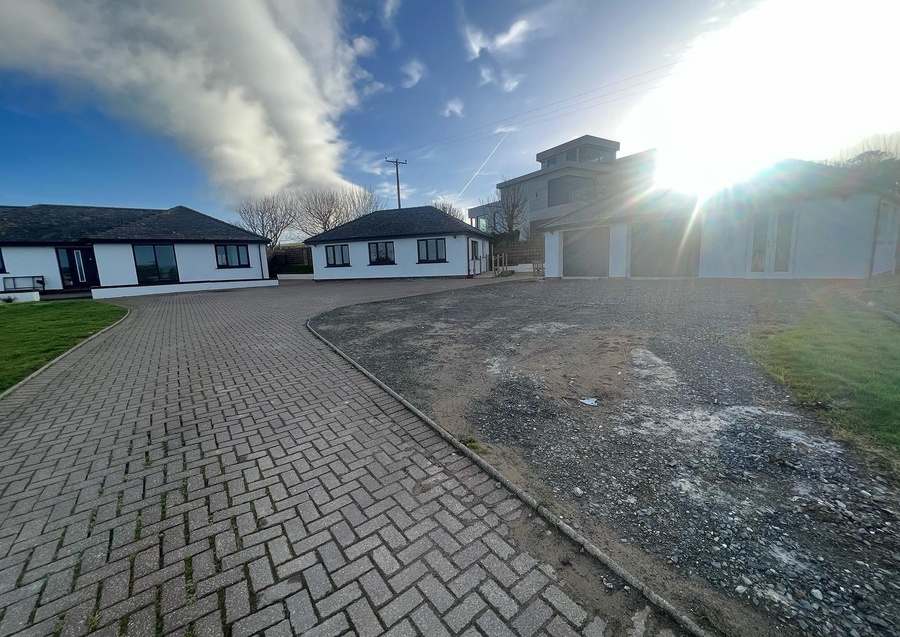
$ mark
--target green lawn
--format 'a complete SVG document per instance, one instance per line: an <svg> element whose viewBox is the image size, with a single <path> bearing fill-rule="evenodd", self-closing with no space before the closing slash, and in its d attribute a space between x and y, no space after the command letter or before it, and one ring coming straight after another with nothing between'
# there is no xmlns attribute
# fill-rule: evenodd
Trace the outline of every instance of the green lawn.
<svg viewBox="0 0 900 637"><path fill-rule="evenodd" d="M66 301L0 304L0 363L0 391L7 389L46 363L86 338L122 317L127 310L120 307L92 301L71 300Z"/></svg>
<svg viewBox="0 0 900 637"><path fill-rule="evenodd" d="M822 294L798 324L768 334L760 330L750 339L749 348L774 378L792 390L799 400L813 404L821 402L823 419L837 436L871 449L896 470L900 470L900 326L859 306L846 297Z"/></svg>

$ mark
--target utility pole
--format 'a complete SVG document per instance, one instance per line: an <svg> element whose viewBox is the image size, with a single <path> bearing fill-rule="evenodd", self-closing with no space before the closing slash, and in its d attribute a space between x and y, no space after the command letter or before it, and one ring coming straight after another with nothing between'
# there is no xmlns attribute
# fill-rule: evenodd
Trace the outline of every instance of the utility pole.
<svg viewBox="0 0 900 637"><path fill-rule="evenodd" d="M392 160L385 158L386 163L393 163L395 166L396 179L397 189L397 197L398 209L401 209L400 178L399 177L399 165L401 164L406 165L408 161L404 160L402 161L396 158Z"/></svg>

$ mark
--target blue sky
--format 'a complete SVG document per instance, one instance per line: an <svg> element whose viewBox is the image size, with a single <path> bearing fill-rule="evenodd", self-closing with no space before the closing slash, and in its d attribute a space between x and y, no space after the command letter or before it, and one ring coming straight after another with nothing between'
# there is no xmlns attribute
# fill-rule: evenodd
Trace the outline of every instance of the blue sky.
<svg viewBox="0 0 900 637"><path fill-rule="evenodd" d="M621 141L623 154L657 146L699 175L728 164L745 170L782 156L823 156L863 136L899 130L896 83L876 82L893 56L888 47L895 2L863 0L853 4L809 1L600 0L486 1L394 0L331 2L277 0L107 3L90 0L6 0L0 12L0 204L61 203L161 207L183 204L228 219L235 199L285 188L327 186L349 181L370 186L393 202L393 166L384 163L385 155L409 161L401 169L405 206L446 198L464 208L487 196L497 180L535 170L537 151L589 133ZM838 83L866 93L871 100L851 108L833 96ZM814 103L817 118L802 115ZM828 46L838 33L841 47Z"/></svg>

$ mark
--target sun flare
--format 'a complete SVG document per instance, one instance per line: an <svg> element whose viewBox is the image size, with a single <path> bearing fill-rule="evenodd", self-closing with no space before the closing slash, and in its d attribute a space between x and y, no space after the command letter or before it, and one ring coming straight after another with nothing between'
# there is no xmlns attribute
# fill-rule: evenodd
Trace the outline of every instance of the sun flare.
<svg viewBox="0 0 900 637"><path fill-rule="evenodd" d="M693 41L673 76L632 111L619 130L619 138L633 151L655 146L659 151L657 185L707 195L783 158L824 159L867 136L900 131L900 84L896 80L896 29L900 19L900 3L895 0L863 0L852 2L828 0L772 0L758 5L720 28Z"/></svg>

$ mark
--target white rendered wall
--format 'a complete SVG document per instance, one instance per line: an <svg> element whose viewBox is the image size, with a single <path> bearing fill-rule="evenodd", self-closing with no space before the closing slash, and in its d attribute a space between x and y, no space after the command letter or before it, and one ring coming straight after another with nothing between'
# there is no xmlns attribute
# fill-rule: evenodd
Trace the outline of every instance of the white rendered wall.
<svg viewBox="0 0 900 637"><path fill-rule="evenodd" d="M40 246L35 247L29 246L5 246L1 248L6 274L0 274L0 279L9 276L43 276L45 289L48 290L63 289L55 248ZM0 292L2 292L2 284L0 284Z"/></svg>
<svg viewBox="0 0 900 637"><path fill-rule="evenodd" d="M900 232L900 207L889 203L885 202L882 209L880 226L888 232L878 237L873 265L873 274L880 274L893 271L896 266L897 245Z"/></svg>
<svg viewBox="0 0 900 637"><path fill-rule="evenodd" d="M247 244L250 263L250 268L218 268L214 243L179 243L174 245L180 282L250 279L268 278L267 264L264 247L259 248L257 244ZM262 259L260 259L260 250L262 250ZM231 242L243 245L239 242Z"/></svg>
<svg viewBox="0 0 900 637"><path fill-rule="evenodd" d="M101 286L111 286L134 285L138 283L133 252L131 244L94 244L94 252Z"/></svg>
<svg viewBox="0 0 900 637"><path fill-rule="evenodd" d="M743 278L749 274L747 253L748 249L748 222L744 214L731 211L715 211L704 215L701 221L701 251L699 273L699 277L722 278Z"/></svg>
<svg viewBox="0 0 900 637"><path fill-rule="evenodd" d="M545 276L551 278L558 278L562 276L562 232L557 231L555 232L544 232L545 259Z"/></svg>
<svg viewBox="0 0 900 637"><path fill-rule="evenodd" d="M368 241L351 242L347 241L312 245L314 280L354 279L367 278L410 278L438 276L467 276L470 271L468 267L468 245L473 236L459 234L457 235L433 235L419 238L444 238L446 242L446 251L447 263L418 263L418 238L385 239L394 243L395 265L369 265ZM326 245L349 245L351 266L347 267L326 267Z"/></svg>
<svg viewBox="0 0 900 637"><path fill-rule="evenodd" d="M878 198L874 195L863 194L844 198L834 197L803 202L797 227L797 238L795 250L793 276L797 278L867 278L873 239Z"/></svg>
<svg viewBox="0 0 900 637"><path fill-rule="evenodd" d="M858 194L846 198L836 197L805 201L797 206L798 216L795 228L791 278L865 278L868 274L878 197L868 194ZM749 277L750 242L751 224L746 212L737 210L707 212L702 218L700 277L741 278Z"/></svg>
<svg viewBox="0 0 900 637"><path fill-rule="evenodd" d="M623 277L627 277L629 273L628 246L628 224L622 223L610 225L609 275L610 278Z"/></svg>
<svg viewBox="0 0 900 637"><path fill-rule="evenodd" d="M266 287L277 286L279 281L266 279L264 280L225 281L198 283L183 283L167 285L148 285L114 288L95 288L91 291L93 299L101 299L160 294L190 292L246 288Z"/></svg>

